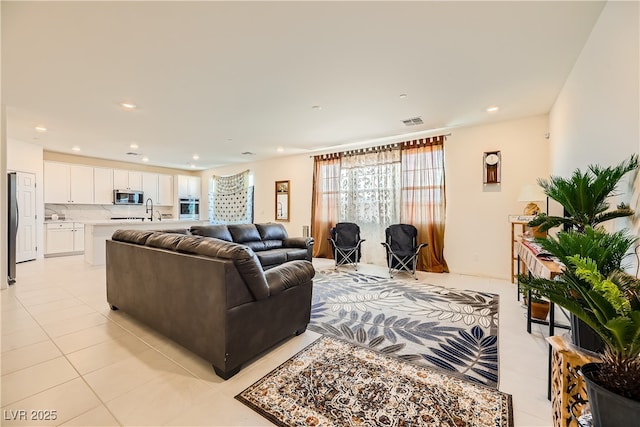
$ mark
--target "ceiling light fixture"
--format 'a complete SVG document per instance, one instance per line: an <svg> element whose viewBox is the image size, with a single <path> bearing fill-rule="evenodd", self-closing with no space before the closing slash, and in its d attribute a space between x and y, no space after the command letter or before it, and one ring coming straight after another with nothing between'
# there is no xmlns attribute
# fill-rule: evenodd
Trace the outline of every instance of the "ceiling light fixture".
<svg viewBox="0 0 640 427"><path fill-rule="evenodd" d="M281 152L280 153L284 152L284 148L280 146L278 147L277 148L277 152Z"/></svg>
<svg viewBox="0 0 640 427"><path fill-rule="evenodd" d="M489 113L493 113L498 111L499 109L499 107L497 106L492 106L490 107L489 107L485 110Z"/></svg>
<svg viewBox="0 0 640 427"><path fill-rule="evenodd" d="M72 150L76 152L80 151L80 147L78 146L74 146L73 145Z"/></svg>
<svg viewBox="0 0 640 427"><path fill-rule="evenodd" d="M148 162L149 160L149 158L145 156L145 157L142 158L143 163L144 162Z"/></svg>
<svg viewBox="0 0 640 427"><path fill-rule="evenodd" d="M200 158L198 154L194 154L192 158L194 159L192 160L199 160L199 158Z"/></svg>
<svg viewBox="0 0 640 427"><path fill-rule="evenodd" d="M190 167L193 169L197 168L196 167L196 165L194 164L190 164Z"/></svg>
<svg viewBox="0 0 640 427"><path fill-rule="evenodd" d="M120 105L123 108L127 110L132 110L136 108L137 107L136 104L131 103L127 102L121 102Z"/></svg>
<svg viewBox="0 0 640 427"><path fill-rule="evenodd" d="M130 143L130 148L135 150L139 148L138 144L134 143L132 143L131 145Z"/></svg>
<svg viewBox="0 0 640 427"><path fill-rule="evenodd" d="M36 125L35 130L38 132L46 132L47 130L47 128L43 126L39 126L41 125L37 126Z"/></svg>

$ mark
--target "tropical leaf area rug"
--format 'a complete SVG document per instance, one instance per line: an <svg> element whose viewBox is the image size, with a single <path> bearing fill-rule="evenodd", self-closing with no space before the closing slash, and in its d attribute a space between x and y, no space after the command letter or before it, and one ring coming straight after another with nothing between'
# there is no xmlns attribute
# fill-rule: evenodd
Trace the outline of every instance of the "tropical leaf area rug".
<svg viewBox="0 0 640 427"><path fill-rule="evenodd" d="M465 290L460 290L431 285L422 281L383 278L354 272L326 270L316 273L314 280L311 320L308 329L322 334L339 338L411 362L440 368L455 376L495 388L498 384L498 295Z"/></svg>
<svg viewBox="0 0 640 427"><path fill-rule="evenodd" d="M361 346L327 336L325 335L235 397L277 425L284 426L428 426L451 427L513 427L511 396L490 388L446 374L442 371L404 361Z"/></svg>

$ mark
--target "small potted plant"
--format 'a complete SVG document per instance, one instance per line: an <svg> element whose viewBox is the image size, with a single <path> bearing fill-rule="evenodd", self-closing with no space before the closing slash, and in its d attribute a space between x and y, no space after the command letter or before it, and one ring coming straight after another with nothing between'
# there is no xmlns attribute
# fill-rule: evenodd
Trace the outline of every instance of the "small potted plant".
<svg viewBox="0 0 640 427"><path fill-rule="evenodd" d="M564 272L554 280L520 276L521 283L527 288L531 289L569 311L595 331L605 344L601 363L585 365L582 371L588 386L588 395L596 427L615 427L629 425L630 420L640 420L640 280L622 271L621 263L624 256L637 239L630 236L624 231L609 234L603 229L594 229L588 226L582 232L574 231L559 233L557 239L550 238L540 242L544 249L560 259L565 265Z"/></svg>

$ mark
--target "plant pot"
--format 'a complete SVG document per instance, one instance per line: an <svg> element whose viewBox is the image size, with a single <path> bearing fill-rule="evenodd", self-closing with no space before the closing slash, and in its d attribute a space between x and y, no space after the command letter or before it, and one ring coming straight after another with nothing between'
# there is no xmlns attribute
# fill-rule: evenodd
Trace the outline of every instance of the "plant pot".
<svg viewBox="0 0 640 427"><path fill-rule="evenodd" d="M571 334L573 343L577 346L586 350L598 353L602 353L604 349L604 343L598 334L589 326L574 315L572 313L570 317L571 323Z"/></svg>
<svg viewBox="0 0 640 427"><path fill-rule="evenodd" d="M623 397L608 390L594 381L593 376L597 373L600 368L600 364L596 363L589 363L582 366L580 372L584 379L587 386L587 394L592 414L594 427L615 427L628 426L640 419L640 402Z"/></svg>
<svg viewBox="0 0 640 427"><path fill-rule="evenodd" d="M540 320L546 320L549 312L550 306L550 302L546 301L537 302L532 300L531 305L531 317Z"/></svg>

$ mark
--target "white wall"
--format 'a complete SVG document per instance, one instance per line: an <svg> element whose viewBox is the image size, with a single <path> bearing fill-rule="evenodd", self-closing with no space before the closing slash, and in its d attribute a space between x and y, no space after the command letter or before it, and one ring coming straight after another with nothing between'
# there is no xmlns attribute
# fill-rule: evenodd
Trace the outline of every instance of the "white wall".
<svg viewBox="0 0 640 427"><path fill-rule="evenodd" d="M30 173L36 175L36 201L38 221L37 222L37 245L38 249L37 254L37 258L43 258L44 250L44 235L43 226L44 214L43 191L43 148L39 145L20 141L12 139L8 139L7 144L7 167L8 171L16 171Z"/></svg>
<svg viewBox="0 0 640 427"><path fill-rule="evenodd" d="M551 153L551 173L567 177L576 168L584 169L588 164L614 165L640 151L640 8L639 2L609 2L605 6L550 113ZM636 178L635 189L632 176L619 185L619 196L612 201L612 205L624 202L630 203L632 208L640 213L640 178ZM609 230L627 228L640 237L640 214L605 224ZM635 256L628 258L629 273L635 273Z"/></svg>
<svg viewBox="0 0 640 427"><path fill-rule="evenodd" d="M510 226L508 215L522 213L525 204L516 201L522 186L548 174L548 142L544 136L548 129L548 121L545 115L476 127L454 129L445 144L447 200L447 226L445 236L445 257L452 272L508 279L510 274ZM302 236L302 225L310 225L313 169L313 159L304 154L204 171L202 177L204 187L212 175L230 175L249 169L255 174L255 222L274 221L275 209L274 187L277 180L291 180L291 221L283 223L291 236ZM483 191L482 176L483 151L500 150L502 155L502 184L491 189L499 191Z"/></svg>
<svg viewBox="0 0 640 427"><path fill-rule="evenodd" d="M537 177L548 177L549 141L544 137L548 130L548 117L543 115L523 119L501 122L482 126L454 129L445 144L445 166L447 194L447 215L445 237L445 256L451 272L508 279L510 275L511 227L507 216L522 214L526 203L516 201L524 184L536 184ZM502 164L501 184L483 186L483 152L501 150Z"/></svg>
<svg viewBox="0 0 640 427"><path fill-rule="evenodd" d="M640 78L639 57L640 53L639 2L609 2L605 6L550 113L551 157L551 173L567 177L576 168L584 168L587 164L597 163L605 166L617 164L639 149L640 139Z"/></svg>

